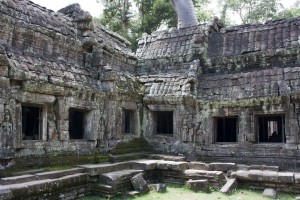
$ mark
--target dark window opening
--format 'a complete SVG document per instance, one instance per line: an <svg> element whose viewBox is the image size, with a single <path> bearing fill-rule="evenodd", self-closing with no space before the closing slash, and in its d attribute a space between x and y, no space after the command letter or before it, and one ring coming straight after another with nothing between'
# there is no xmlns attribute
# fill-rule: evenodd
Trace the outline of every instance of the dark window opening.
<svg viewBox="0 0 300 200"><path fill-rule="evenodd" d="M42 109L38 107L24 106L22 106L22 139L25 140L40 140L42 139L41 135L42 131Z"/></svg>
<svg viewBox="0 0 300 200"><path fill-rule="evenodd" d="M284 116L261 116L257 118L258 120L258 142L262 142L263 143L267 142L274 143L281 143L285 142L285 135L284 120Z"/></svg>
<svg viewBox="0 0 300 200"><path fill-rule="evenodd" d="M236 142L237 140L237 131L238 133L237 124L238 118L236 117L225 117L221 118L216 118L216 142Z"/></svg>
<svg viewBox="0 0 300 200"><path fill-rule="evenodd" d="M134 111L130 110L126 110L126 108L123 113L123 133L128 134L133 133L133 127Z"/></svg>
<svg viewBox="0 0 300 200"><path fill-rule="evenodd" d="M159 134L173 134L173 112L171 111L157 111L156 114L156 133Z"/></svg>
<svg viewBox="0 0 300 200"><path fill-rule="evenodd" d="M69 131L70 139L83 139L84 137L84 128L85 122L84 124L85 118L85 114L87 114L83 111L75 110L71 109L69 112Z"/></svg>

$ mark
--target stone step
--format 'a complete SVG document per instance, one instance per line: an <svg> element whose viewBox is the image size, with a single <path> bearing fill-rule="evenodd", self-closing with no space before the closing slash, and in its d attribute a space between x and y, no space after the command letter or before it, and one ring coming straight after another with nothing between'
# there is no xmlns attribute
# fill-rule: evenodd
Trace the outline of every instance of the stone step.
<svg viewBox="0 0 300 200"><path fill-rule="evenodd" d="M73 168L71 169L63 170L47 172L37 173L35 174L36 178L36 179L40 180L45 179L53 179L65 176L74 174L81 173L85 172L85 169L81 168Z"/></svg>
<svg viewBox="0 0 300 200"><path fill-rule="evenodd" d="M153 170L157 169L157 163L161 160L133 160L135 161L131 161L131 163L132 169L145 170L145 171L148 170Z"/></svg>
<svg viewBox="0 0 300 200"><path fill-rule="evenodd" d="M92 164L80 165L76 167L83 168L84 168L86 172L93 176L100 175L100 174L112 172L127 169L131 169L131 162L121 162L117 163L101 164Z"/></svg>
<svg viewBox="0 0 300 200"><path fill-rule="evenodd" d="M102 184L113 186L120 186L129 182L131 185L131 181L130 179L135 175L144 171L142 170L126 169L128 170L123 170L110 172L108 173L104 173L99 176L99 183Z"/></svg>
<svg viewBox="0 0 300 200"><path fill-rule="evenodd" d="M76 173L78 174L74 174L66 176L61 177L56 179L52 179L36 180L26 182L7 185L1 185L0 188L0 199L3 199L10 197L13 197L13 199L30 199L29 197L33 195L44 193L46 193L60 189L66 187L71 187L75 185L87 184L89 183L89 179L88 174L84 173ZM2 196L1 195L6 195L2 198Z"/></svg>
<svg viewBox="0 0 300 200"><path fill-rule="evenodd" d="M170 155L158 154L151 154L150 153L149 158L158 160L173 161L186 161L186 157L182 156L174 156Z"/></svg>
<svg viewBox="0 0 300 200"><path fill-rule="evenodd" d="M132 160L142 159L147 157L147 153L145 152L138 152L136 153L132 153L122 154L114 155L110 155L109 160L109 161L113 163Z"/></svg>
<svg viewBox="0 0 300 200"><path fill-rule="evenodd" d="M14 184L27 182L36 180L36 176L34 175L24 175L20 176L16 176L3 178L0 179L0 184L3 185L9 185Z"/></svg>
<svg viewBox="0 0 300 200"><path fill-rule="evenodd" d="M199 170L189 169L184 171L185 178L189 180L190 179L194 180L203 179L207 179L211 185L218 186L218 187L223 185L223 184L226 180L224 173L221 171L213 171Z"/></svg>

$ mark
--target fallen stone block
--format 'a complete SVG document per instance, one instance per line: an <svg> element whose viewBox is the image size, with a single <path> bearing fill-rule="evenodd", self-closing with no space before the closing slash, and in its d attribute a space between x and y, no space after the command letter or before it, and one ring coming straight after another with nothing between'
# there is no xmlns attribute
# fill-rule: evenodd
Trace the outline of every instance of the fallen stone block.
<svg viewBox="0 0 300 200"><path fill-rule="evenodd" d="M264 190L263 193L264 196L273 198L276 197L277 193L276 190L275 190L271 188L268 188Z"/></svg>
<svg viewBox="0 0 300 200"><path fill-rule="evenodd" d="M228 179L225 185L221 188L220 192L228 194L226 193L228 193L237 188L237 180L235 179Z"/></svg>
<svg viewBox="0 0 300 200"><path fill-rule="evenodd" d="M159 193L163 193L166 192L167 187L166 184L150 184L149 187L150 189L155 191Z"/></svg>
<svg viewBox="0 0 300 200"><path fill-rule="evenodd" d="M209 169L213 171L235 171L237 167L235 163L220 163L216 162L214 163L210 163L209 165Z"/></svg>
<svg viewBox="0 0 300 200"><path fill-rule="evenodd" d="M197 192L199 191L208 192L209 190L208 180L206 179L202 179L204 180L189 180L186 182L186 186L193 191Z"/></svg>
<svg viewBox="0 0 300 200"><path fill-rule="evenodd" d="M146 181L144 180L143 175L144 174L140 173L136 175L131 178L131 182L135 190L139 191L141 194L145 194L149 192L150 190L149 186L148 186Z"/></svg>

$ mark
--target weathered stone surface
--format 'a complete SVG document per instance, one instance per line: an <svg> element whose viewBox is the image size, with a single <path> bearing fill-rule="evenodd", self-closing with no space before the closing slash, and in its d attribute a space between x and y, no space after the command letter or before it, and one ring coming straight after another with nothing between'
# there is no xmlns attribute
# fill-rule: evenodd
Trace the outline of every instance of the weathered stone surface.
<svg viewBox="0 0 300 200"><path fill-rule="evenodd" d="M183 171L189 168L189 164L187 162L183 162L167 161L160 161L157 163L157 167L158 169L171 170Z"/></svg>
<svg viewBox="0 0 300 200"><path fill-rule="evenodd" d="M190 169L203 170L209 170L209 164L204 163L200 162L190 162L190 166L189 167Z"/></svg>
<svg viewBox="0 0 300 200"><path fill-rule="evenodd" d="M150 189L143 177L143 175L144 174L140 173L136 175L131 178L131 182L135 190L139 191L141 194L145 194L151 191L150 190Z"/></svg>
<svg viewBox="0 0 300 200"><path fill-rule="evenodd" d="M149 187L150 189L155 191L159 193L163 193L167 191L167 186L168 185L159 183L157 184L149 184Z"/></svg>
<svg viewBox="0 0 300 200"><path fill-rule="evenodd" d="M225 185L221 188L220 192L225 193L229 193L233 190L236 189L238 184L236 179L227 179L227 181Z"/></svg>
<svg viewBox="0 0 300 200"><path fill-rule="evenodd" d="M235 171L236 169L236 164L234 163L210 163L209 165L209 169L215 171Z"/></svg>
<svg viewBox="0 0 300 200"><path fill-rule="evenodd" d="M8 185L13 184L26 182L31 181L33 181L37 178L33 175L21 175L23 176L18 176L3 178L0 179L0 183L3 185Z"/></svg>
<svg viewBox="0 0 300 200"><path fill-rule="evenodd" d="M294 183L294 173L288 172L278 172L278 181L281 183Z"/></svg>
<svg viewBox="0 0 300 200"><path fill-rule="evenodd" d="M105 173L107 173L115 171L127 169L131 168L129 162L120 162L122 163L108 164L93 164L81 165L77 166L80 168L84 168L86 171L86 172L91 174L92 175L99 175Z"/></svg>
<svg viewBox="0 0 300 200"><path fill-rule="evenodd" d="M132 160L131 165L133 169L148 170L153 170L157 168L157 162L158 164L159 160L136 160L138 161L133 161Z"/></svg>
<svg viewBox="0 0 300 200"><path fill-rule="evenodd" d="M275 190L271 188L268 188L264 190L263 193L264 196L273 198L276 197L277 193L276 190Z"/></svg>
<svg viewBox="0 0 300 200"><path fill-rule="evenodd" d="M209 187L208 180L204 180L206 179L202 180L189 180L186 182L186 186L190 189L196 192L200 191L207 192L209 191Z"/></svg>

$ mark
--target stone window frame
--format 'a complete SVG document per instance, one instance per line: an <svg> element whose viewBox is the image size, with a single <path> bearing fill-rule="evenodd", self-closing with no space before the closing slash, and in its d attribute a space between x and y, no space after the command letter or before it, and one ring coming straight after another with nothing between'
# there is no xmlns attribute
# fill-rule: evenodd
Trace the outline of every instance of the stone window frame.
<svg viewBox="0 0 300 200"><path fill-rule="evenodd" d="M212 116L212 121L213 137L213 143L216 144L239 144L239 136L238 138L240 127L240 118L238 114L237 113L233 113L229 115L220 115ZM221 119L219 118L235 118L237 119L236 124L236 141L234 142L218 142L217 139L217 119Z"/></svg>
<svg viewBox="0 0 300 200"><path fill-rule="evenodd" d="M122 114L121 112L122 120L121 131L122 135L128 136L129 135L135 135L137 131L137 110L132 108L122 108ZM132 112L132 116L131 114L129 121L130 121L131 132L126 132L125 129L125 120L126 114L124 114L128 111L128 112Z"/></svg>
<svg viewBox="0 0 300 200"><path fill-rule="evenodd" d="M177 111L176 106L164 105L148 105L149 111L149 131L151 136L154 137L163 138L161 137L171 138L175 138L177 134L178 123L176 123L176 120L178 115ZM155 113L158 111L164 111L168 112L172 111L173 113L173 134L160 134L156 132L156 128Z"/></svg>
<svg viewBox="0 0 300 200"><path fill-rule="evenodd" d="M99 116L96 115L97 108L97 104L96 102L86 101L82 101L81 99L74 97L57 97L58 101L56 108L58 117L58 131L60 136L59 139L61 141L93 141L97 140L97 131L96 133L97 127L97 121L100 121ZM87 112L87 121L89 122L86 126L84 135L84 139L70 139L69 136L69 109L82 110Z"/></svg>
<svg viewBox="0 0 300 200"><path fill-rule="evenodd" d="M70 114L70 110L74 110L83 112L84 114L84 129L83 138L81 139L72 139L70 138L70 134L69 125L68 128L68 140L71 141L77 141L92 140L88 137L92 134L93 130L93 116L94 114L92 109L85 108L81 107L77 107L71 106L69 107L68 108L68 114ZM68 123L70 123L70 119L69 118ZM89 123L90 121L90 125Z"/></svg>
<svg viewBox="0 0 300 200"><path fill-rule="evenodd" d="M128 139L133 138L139 135L140 130L139 123L140 125L139 110L140 106L137 102L133 101L121 101L116 113L118 117L122 118L120 124L119 120L116 120L115 122L116 130L116 134L117 138L124 139ZM133 132L129 134L130 133L124 133L124 127L123 123L124 115L124 110L128 110L133 111L133 116L132 123L133 121L133 126L132 128Z"/></svg>
<svg viewBox="0 0 300 200"><path fill-rule="evenodd" d="M21 137L20 137L22 142L33 142L46 141L47 139L47 128L48 130L47 123L47 109L48 111L47 105L43 104L35 103L21 103L21 113L20 115L21 129L20 131ZM22 119L22 115L23 111L22 107L25 107L23 106L32 107L33 107L41 109L42 113L42 118L40 123L42 128L40 129L41 133L39 133L39 139L35 140L24 140L22 134L23 134L22 131L23 126Z"/></svg>
<svg viewBox="0 0 300 200"><path fill-rule="evenodd" d="M278 112L280 113L257 113L253 114L254 128L255 141L255 145L264 145L281 146L287 144L286 134L286 130L287 118L287 114L283 112ZM278 116L283 116L283 124L284 130L283 134L285 138L283 141L284 142L259 142L259 126L258 117L263 117L263 116L267 117Z"/></svg>
<svg viewBox="0 0 300 200"><path fill-rule="evenodd" d="M23 145L31 145L32 143L45 142L49 139L48 132L48 110L53 106L56 99L55 95L42 94L27 92L21 92L16 97L16 143L17 147L22 147L23 149ZM43 108L43 124L42 135L41 140L22 140L22 105L29 106L34 106Z"/></svg>
<svg viewBox="0 0 300 200"><path fill-rule="evenodd" d="M47 140L47 109L45 105L30 104L26 103L21 103L21 125L21 135L22 133L21 137L22 141L40 141ZM39 126L40 126L38 133L39 133L39 139L23 139L23 121L22 116L23 118L23 107L27 107L38 108L40 111L41 109L41 118L39 122Z"/></svg>

